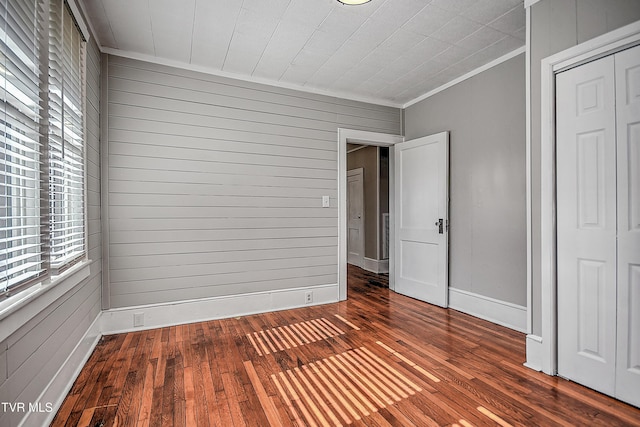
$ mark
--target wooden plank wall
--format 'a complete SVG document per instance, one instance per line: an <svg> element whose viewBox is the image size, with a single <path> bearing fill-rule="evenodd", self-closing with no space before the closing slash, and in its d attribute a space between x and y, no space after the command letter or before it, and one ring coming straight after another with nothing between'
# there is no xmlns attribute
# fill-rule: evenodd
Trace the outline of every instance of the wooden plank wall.
<svg viewBox="0 0 640 427"><path fill-rule="evenodd" d="M400 110L229 79L120 57L109 56L109 156L110 296L112 308L337 283L338 218L337 199L337 128L341 127L398 134L400 130ZM330 195L331 207L322 209L321 198Z"/></svg>
<svg viewBox="0 0 640 427"><path fill-rule="evenodd" d="M92 261L89 278L72 289L28 322L0 344L0 402L14 402L35 403L42 392L72 352L100 312L101 288L100 178L99 161L100 112L99 114L101 54L95 42L91 41L87 48L87 149L88 227L89 231L88 240L89 257ZM16 426L24 416L24 412L4 412L0 410L0 426Z"/></svg>

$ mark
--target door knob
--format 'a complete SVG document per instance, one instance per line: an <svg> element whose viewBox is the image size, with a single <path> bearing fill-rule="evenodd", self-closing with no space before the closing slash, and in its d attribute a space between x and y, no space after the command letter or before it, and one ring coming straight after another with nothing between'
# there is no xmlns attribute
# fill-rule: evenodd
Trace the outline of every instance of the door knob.
<svg viewBox="0 0 640 427"><path fill-rule="evenodd" d="M443 234L444 230L443 229L443 219L439 219L435 224L438 228L439 232L439 234Z"/></svg>

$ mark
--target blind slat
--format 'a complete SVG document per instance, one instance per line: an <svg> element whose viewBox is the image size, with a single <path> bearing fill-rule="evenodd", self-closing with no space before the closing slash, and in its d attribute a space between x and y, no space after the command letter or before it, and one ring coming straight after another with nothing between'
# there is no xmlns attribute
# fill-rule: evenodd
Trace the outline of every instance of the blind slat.
<svg viewBox="0 0 640 427"><path fill-rule="evenodd" d="M6 289L10 289L23 283L33 279L39 276L43 273L43 270L39 268L39 265L32 265L33 271L27 272L23 274L11 278L7 283Z"/></svg>

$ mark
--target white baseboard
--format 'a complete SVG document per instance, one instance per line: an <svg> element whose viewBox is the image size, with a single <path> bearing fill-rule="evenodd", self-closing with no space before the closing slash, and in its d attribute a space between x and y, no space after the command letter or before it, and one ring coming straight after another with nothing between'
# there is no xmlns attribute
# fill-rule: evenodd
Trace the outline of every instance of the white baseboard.
<svg viewBox="0 0 640 427"><path fill-rule="evenodd" d="M53 404L53 411L49 412L44 411L40 412L27 412L25 416L19 424L20 427L25 426L50 425L70 390L85 364L91 355L102 335L100 328L100 323L101 313L99 313L82 338L38 398L36 402L45 402Z"/></svg>
<svg viewBox="0 0 640 427"><path fill-rule="evenodd" d="M389 259L383 260L377 260L365 257L364 260L364 264L362 268L368 271L376 274L385 273L389 273Z"/></svg>
<svg viewBox="0 0 640 427"><path fill-rule="evenodd" d="M176 302L107 310L102 312L101 321L101 330L103 334L111 334L156 328L245 315L337 302L339 290L337 284L304 287L284 290L270 291ZM143 315L143 325L134 327L134 315ZM305 305L305 296L308 292L312 292L312 303Z"/></svg>
<svg viewBox="0 0 640 427"><path fill-rule="evenodd" d="M542 371L542 337L530 334L526 338L526 361L524 364L524 366L537 371Z"/></svg>
<svg viewBox="0 0 640 427"><path fill-rule="evenodd" d="M451 308L521 332L526 332L527 326L527 312L526 307L488 297L462 290L449 287L449 307Z"/></svg>

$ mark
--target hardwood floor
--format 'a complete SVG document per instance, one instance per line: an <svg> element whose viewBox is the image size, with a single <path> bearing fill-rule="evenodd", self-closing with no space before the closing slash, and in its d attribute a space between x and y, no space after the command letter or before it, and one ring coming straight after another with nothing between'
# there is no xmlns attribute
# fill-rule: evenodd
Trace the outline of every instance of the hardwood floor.
<svg viewBox="0 0 640 427"><path fill-rule="evenodd" d="M306 426L468 426L501 425L552 426L559 425L604 426L640 425L640 410L563 379L535 372L522 366L525 359L525 335L455 311L442 309L390 292L386 287L370 282L371 276L356 268L349 267L349 301L333 304L103 337L75 383L53 422L53 426L286 426L293 425Z"/></svg>

